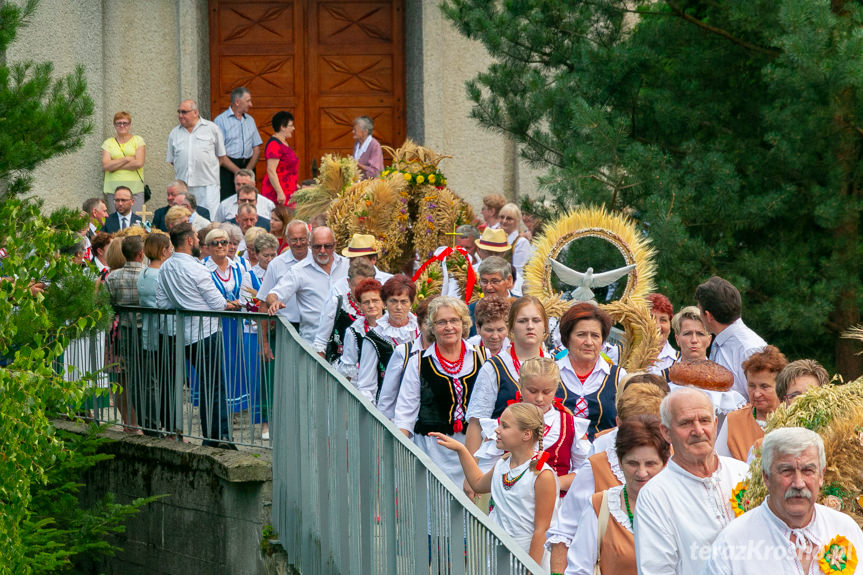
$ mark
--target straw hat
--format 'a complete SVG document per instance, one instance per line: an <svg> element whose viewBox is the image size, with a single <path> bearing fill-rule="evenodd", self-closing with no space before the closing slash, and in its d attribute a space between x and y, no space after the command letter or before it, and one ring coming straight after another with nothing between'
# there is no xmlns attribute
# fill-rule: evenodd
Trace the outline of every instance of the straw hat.
<svg viewBox="0 0 863 575"><path fill-rule="evenodd" d="M378 249L376 240L373 235L361 234L353 234L347 247L342 251L342 255L349 258L365 256L377 255Z"/></svg>
<svg viewBox="0 0 863 575"><path fill-rule="evenodd" d="M479 240L476 241L477 248L493 252L504 252L509 251L511 247L508 242L508 234L502 229L492 229L487 227L483 232Z"/></svg>

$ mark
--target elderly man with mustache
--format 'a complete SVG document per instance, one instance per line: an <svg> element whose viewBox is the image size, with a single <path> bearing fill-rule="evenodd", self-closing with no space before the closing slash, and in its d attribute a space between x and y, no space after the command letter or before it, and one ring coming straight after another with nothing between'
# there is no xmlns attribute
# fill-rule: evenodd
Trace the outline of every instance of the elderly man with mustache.
<svg viewBox="0 0 863 575"><path fill-rule="evenodd" d="M749 466L737 460L717 455L714 449L717 422L711 398L699 388L683 387L674 390L664 398L660 406L661 432L673 449L673 455L664 469L642 488L634 514L635 546L639 575L664 575L669 574L692 575L700 573L710 556L710 546L718 534L735 516L730 502L734 487L745 478Z"/></svg>
<svg viewBox="0 0 863 575"><path fill-rule="evenodd" d="M863 551L863 533L851 517L815 502L822 486L826 462L823 442L819 434L804 428L781 428L768 433L762 444L762 475L769 494L760 506L746 513L723 530L712 547L711 557L704 571L708 574L762 575L766 573L800 574L817 573L851 573L858 572L851 557Z"/></svg>

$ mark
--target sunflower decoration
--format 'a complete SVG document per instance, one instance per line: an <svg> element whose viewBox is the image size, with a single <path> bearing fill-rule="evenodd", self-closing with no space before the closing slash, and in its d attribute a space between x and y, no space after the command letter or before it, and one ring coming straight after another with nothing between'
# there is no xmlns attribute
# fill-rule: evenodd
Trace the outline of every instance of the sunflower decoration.
<svg viewBox="0 0 863 575"><path fill-rule="evenodd" d="M851 574L855 573L857 562L856 550L853 545L846 537L837 534L824 546L819 554L818 564L822 572L828 575L833 574Z"/></svg>
<svg viewBox="0 0 863 575"><path fill-rule="evenodd" d="M450 158L453 156L439 154L432 150L418 145L408 138L401 147L397 149L382 145L382 150L388 153L393 159L392 164L381 173L382 178L400 178L410 185L415 186L430 186L444 188L447 183L445 176L440 172L438 165L444 159Z"/></svg>
<svg viewBox="0 0 863 575"><path fill-rule="evenodd" d="M818 499L819 503L849 515L859 524L863 525L863 476L860 472L863 467L863 390L863 377L845 385L828 385L810 389L789 406L781 405L768 419L766 433L782 427L803 427L817 432L823 440L827 463L823 483ZM761 474L761 453L757 449L755 461L751 464L749 476L745 482L747 493L746 510L751 509L761 504L767 493Z"/></svg>
<svg viewBox="0 0 863 575"><path fill-rule="evenodd" d="M730 502L736 518L738 517L746 511L746 504L747 504L745 483L739 482L732 491Z"/></svg>

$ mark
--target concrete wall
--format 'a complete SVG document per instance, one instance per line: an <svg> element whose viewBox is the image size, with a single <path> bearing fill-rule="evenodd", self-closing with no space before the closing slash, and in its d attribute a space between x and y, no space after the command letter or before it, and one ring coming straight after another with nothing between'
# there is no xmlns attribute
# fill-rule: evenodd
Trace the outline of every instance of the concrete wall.
<svg viewBox="0 0 863 575"><path fill-rule="evenodd" d="M448 179L448 186L478 207L484 194L499 193L513 199L532 194L536 187L536 177L541 173L531 169L519 158L515 144L503 136L489 131L470 118L471 103L466 96L465 82L487 69L492 60L483 46L462 36L443 15L437 2L407 3L408 24L416 18L421 22L421 50L416 50L416 38L408 35L406 41L408 76L410 82L410 70L419 65L411 60L421 53L422 89L422 101L412 101L410 89L408 99L409 106L422 107L423 131L423 144L441 153L452 155L453 159L442 161L441 166ZM419 18L411 11L422 10Z"/></svg>
<svg viewBox="0 0 863 575"><path fill-rule="evenodd" d="M285 558L273 554L262 560L261 543L263 526L269 524L272 498L272 467L269 452L256 456L248 452L228 451L115 432L105 432L114 441L107 444L102 451L115 455L113 459L99 464L87 472L83 480L82 500L86 503L100 501L106 492L114 493L118 502L127 503L137 498L163 494L167 496L147 506L127 522L125 533L117 536L115 543L123 548L115 557L96 560L80 566L83 572L114 573L125 575L185 575L203 573L210 575L253 575L269 573L288 573ZM74 430L73 424L57 421L57 426Z"/></svg>
<svg viewBox="0 0 863 575"><path fill-rule="evenodd" d="M124 110L132 114L132 131L143 137L147 144L147 162L143 173L155 196L149 209L165 203L165 184L173 178L173 170L165 161L167 135L177 122L176 107L181 99L189 97L198 99L204 117L209 117L209 68L207 2L203 0L42 0L31 24L22 30L7 56L9 63L26 59L54 62L56 75L69 73L79 64L84 64L90 93L95 104L94 129L82 148L71 154L49 160L35 171L34 192L45 200L48 210L62 206L79 207L85 199L101 193L103 178L100 161L102 141L114 135L112 120L117 111Z"/></svg>
<svg viewBox="0 0 863 575"><path fill-rule="evenodd" d="M9 62L25 59L54 62L57 74L70 73L78 63L84 65L95 108L94 130L80 150L48 161L35 172L34 192L45 199L47 208L80 206L84 199L102 193L101 142L114 134L112 119L115 112L126 109L133 117L132 130L147 141L147 163L143 174L155 197L148 210L165 204L165 186L173 177L172 168L164 162L167 134L177 122L176 106L182 98L196 98L203 117L209 117L209 35L207 0L42 0L32 24L23 31L7 55ZM500 193L512 198L533 193L537 174L518 160L515 146L503 136L491 133L468 118L470 109L463 83L485 69L491 60L481 45L464 39L442 15L436 1L405 0L408 119L408 134L425 145L454 157L441 163L452 188L478 206L483 194Z"/></svg>

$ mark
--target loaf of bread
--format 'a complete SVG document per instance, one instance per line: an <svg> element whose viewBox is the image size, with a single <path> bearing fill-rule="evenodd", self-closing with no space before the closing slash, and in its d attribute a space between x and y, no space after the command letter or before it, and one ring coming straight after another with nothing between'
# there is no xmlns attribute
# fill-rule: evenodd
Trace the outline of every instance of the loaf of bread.
<svg viewBox="0 0 863 575"><path fill-rule="evenodd" d="M709 360L699 360L689 363L676 363L669 369L669 378L671 382L680 385L692 386L707 390L721 392L729 391L733 387L734 379L733 373L721 365Z"/></svg>

